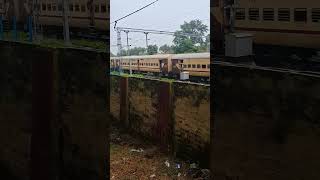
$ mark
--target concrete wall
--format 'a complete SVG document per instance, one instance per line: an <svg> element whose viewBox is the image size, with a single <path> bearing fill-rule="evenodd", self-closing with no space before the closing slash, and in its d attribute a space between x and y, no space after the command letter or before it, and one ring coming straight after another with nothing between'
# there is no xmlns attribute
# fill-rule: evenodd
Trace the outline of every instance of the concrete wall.
<svg viewBox="0 0 320 180"><path fill-rule="evenodd" d="M5 179L12 179L14 175L16 179L60 179L64 178L73 179L105 179L108 174L108 168L107 164L109 157L108 138L109 106L108 71L107 53L70 49L48 49L30 45L8 42L0 42L0 62L1 66L0 87L1 96L0 101L1 110L0 115L0 167Z"/></svg>
<svg viewBox="0 0 320 180"><path fill-rule="evenodd" d="M173 83L173 115L174 121L175 145L175 149L176 153L183 157L192 157L192 159L197 159L204 163L204 167L209 165L208 155L209 157L210 137L210 86L185 83Z"/></svg>
<svg viewBox="0 0 320 180"><path fill-rule="evenodd" d="M178 83L172 83L163 81L139 78L132 78L116 76L111 76L112 86L111 97L117 97L121 102L115 99L111 101L111 107L114 106L114 111L113 116L116 122L120 122L122 126L127 127L134 132L151 139L158 143L163 150L174 152L177 156L193 160L200 160L205 167L209 164L208 155L209 157L210 127L210 87L198 84ZM120 110L118 109L120 103Z"/></svg>
<svg viewBox="0 0 320 180"><path fill-rule="evenodd" d="M211 124L211 170L214 179L219 180L229 179L246 180L279 180L288 179L292 180L305 179L320 179L319 169L320 165L320 128L319 124L320 114L320 77L295 73L277 71L255 68L236 66L214 63L213 80L214 89L213 108L214 119Z"/></svg>

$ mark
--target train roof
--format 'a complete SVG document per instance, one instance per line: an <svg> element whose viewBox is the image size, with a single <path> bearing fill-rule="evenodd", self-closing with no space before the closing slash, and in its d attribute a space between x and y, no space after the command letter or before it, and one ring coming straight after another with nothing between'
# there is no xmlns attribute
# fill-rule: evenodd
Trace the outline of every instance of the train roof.
<svg viewBox="0 0 320 180"><path fill-rule="evenodd" d="M111 59L162 59L169 58L171 56L172 59L180 59L197 58L210 58L210 53L208 52L204 52L206 53L193 53L175 54L165 54L147 55L143 55L127 56L115 57L111 57Z"/></svg>
<svg viewBox="0 0 320 180"><path fill-rule="evenodd" d="M129 56L113 57L111 58L114 59L120 59L118 58L125 59L154 59L169 58L170 56L170 54L157 54L155 55L141 55Z"/></svg>
<svg viewBox="0 0 320 180"><path fill-rule="evenodd" d="M204 53L190 53L180 54L176 54L172 55L172 59L181 59L196 58L210 58L210 53L208 52Z"/></svg>

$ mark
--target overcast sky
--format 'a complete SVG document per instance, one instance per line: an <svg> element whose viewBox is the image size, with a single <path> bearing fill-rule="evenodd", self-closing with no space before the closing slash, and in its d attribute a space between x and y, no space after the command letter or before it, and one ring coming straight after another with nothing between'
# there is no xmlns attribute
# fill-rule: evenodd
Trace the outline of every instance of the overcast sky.
<svg viewBox="0 0 320 180"><path fill-rule="evenodd" d="M198 19L203 21L203 23L209 26L210 20L210 0L159 0L158 2L118 22L117 27L125 27L156 30L171 31L175 31L180 29L180 25L185 21L189 22L191 20ZM110 0L110 22L122 17L154 1L155 0ZM165 35L149 34L147 38L151 39L148 41L148 45L155 44L159 46L166 44L172 45L173 36ZM132 33L129 33L131 47L145 47L145 35L142 33ZM111 48L111 52L115 54L117 53L117 36L114 30L114 24L112 24L110 28L111 42L110 41ZM122 31L122 46L126 45L126 34Z"/></svg>

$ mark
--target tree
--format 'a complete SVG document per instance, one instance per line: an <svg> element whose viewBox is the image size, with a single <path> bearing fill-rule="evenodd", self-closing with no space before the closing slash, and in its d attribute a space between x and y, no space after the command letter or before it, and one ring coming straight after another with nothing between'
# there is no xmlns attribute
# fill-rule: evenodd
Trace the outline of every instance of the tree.
<svg viewBox="0 0 320 180"><path fill-rule="evenodd" d="M146 49L142 47L135 47L131 49L130 48L129 55L141 55L145 54Z"/></svg>
<svg viewBox="0 0 320 180"><path fill-rule="evenodd" d="M204 45L206 48L206 41L204 37L208 30L208 27L205 25L199 20L193 20L189 22L184 22L184 24L180 26L180 30L176 31L174 35L175 37L173 41L175 49L175 53L196 52L204 51L203 50ZM187 34L192 34L192 37L191 35ZM198 46L195 45L198 44Z"/></svg>
<svg viewBox="0 0 320 180"><path fill-rule="evenodd" d="M195 46L191 40L192 39L185 39L180 42L179 41L179 45L174 46L174 51L176 54L183 53L193 53L198 52L198 50L196 46Z"/></svg>
<svg viewBox="0 0 320 180"><path fill-rule="evenodd" d="M173 53L173 47L170 47L170 46L166 44L162 46L158 49L161 51L161 52L166 54L169 53Z"/></svg>
<svg viewBox="0 0 320 180"><path fill-rule="evenodd" d="M148 54L151 55L159 53L158 52L158 46L156 45L149 45L147 51Z"/></svg>

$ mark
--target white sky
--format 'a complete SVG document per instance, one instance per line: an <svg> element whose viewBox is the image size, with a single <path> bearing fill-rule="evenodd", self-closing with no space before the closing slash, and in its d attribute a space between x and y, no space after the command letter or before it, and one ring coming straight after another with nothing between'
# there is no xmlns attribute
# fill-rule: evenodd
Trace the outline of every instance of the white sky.
<svg viewBox="0 0 320 180"><path fill-rule="evenodd" d="M156 30L171 31L179 30L181 25L186 21L188 22L195 19L199 19L200 20L209 27L210 21L210 0L160 0L152 5L116 23L118 27L125 27ZM154 1L155 0L110 0L110 22L112 22ZM165 44L172 44L173 37L168 35L148 34L148 45L155 44L159 47ZM145 35L142 33L135 33L133 32L129 34L131 47L145 47ZM110 38L111 52L116 55L117 52L117 35L114 29L114 24L110 24ZM123 47L126 47L126 34L122 31L122 43Z"/></svg>

